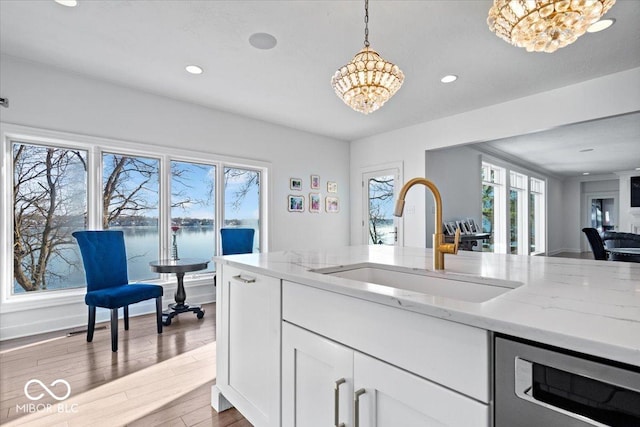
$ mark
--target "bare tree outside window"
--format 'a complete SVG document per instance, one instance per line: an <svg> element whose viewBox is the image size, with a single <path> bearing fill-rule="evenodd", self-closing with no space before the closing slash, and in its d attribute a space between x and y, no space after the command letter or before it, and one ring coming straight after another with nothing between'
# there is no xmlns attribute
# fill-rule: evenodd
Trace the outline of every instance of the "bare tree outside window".
<svg viewBox="0 0 640 427"><path fill-rule="evenodd" d="M13 252L14 292L28 292L46 290L51 286L58 286L76 267L78 259L71 234L74 230L85 226L87 200L86 179L86 151L71 150L15 143L13 147L13 169L14 245ZM83 281L75 286L84 286Z"/></svg>
<svg viewBox="0 0 640 427"><path fill-rule="evenodd" d="M391 213L393 209L394 191L394 175L380 176L368 179L369 201L369 243L378 244L394 244L395 238L395 233Z"/></svg>
<svg viewBox="0 0 640 427"><path fill-rule="evenodd" d="M85 287L84 274L77 245L71 234L75 230L87 228L87 151L36 145L16 142L13 146L13 209L14 228L13 267L14 276L13 293ZM103 153L102 158L103 173L101 187L102 207L102 229L121 229L125 234L130 280L144 280L154 276L147 263L160 255L159 229L160 189L160 159L148 157ZM215 254L215 166L185 162L172 161L168 164L171 169L171 219L183 227L191 226L188 246L194 256L207 258ZM258 230L260 206L259 197L260 171L228 167L224 171L225 182L226 218L232 223L252 226Z"/></svg>

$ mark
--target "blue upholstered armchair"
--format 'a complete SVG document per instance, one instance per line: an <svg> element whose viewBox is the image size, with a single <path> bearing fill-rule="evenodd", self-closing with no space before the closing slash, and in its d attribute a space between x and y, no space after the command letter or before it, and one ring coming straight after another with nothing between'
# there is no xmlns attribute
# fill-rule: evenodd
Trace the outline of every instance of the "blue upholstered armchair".
<svg viewBox="0 0 640 427"><path fill-rule="evenodd" d="M92 342L95 326L96 307L111 309L111 335L112 351L116 353L118 346L118 309L123 306L124 312L124 329L128 331L129 327L128 305L149 299L156 298L157 333L162 333L162 302L163 290L162 286L147 284L128 284L127 263L123 231L106 231L77 231L72 234L77 241L81 252L86 276L87 290L85 297L85 302L88 306L88 318L87 341Z"/></svg>
<svg viewBox="0 0 640 427"><path fill-rule="evenodd" d="M251 228L222 228L221 231L222 255L253 253L253 247L255 230Z"/></svg>

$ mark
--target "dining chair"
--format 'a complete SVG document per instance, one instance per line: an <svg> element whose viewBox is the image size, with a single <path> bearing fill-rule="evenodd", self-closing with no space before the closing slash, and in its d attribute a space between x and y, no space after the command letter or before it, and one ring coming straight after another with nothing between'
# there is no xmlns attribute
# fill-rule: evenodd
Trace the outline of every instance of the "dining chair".
<svg viewBox="0 0 640 427"><path fill-rule="evenodd" d="M72 233L80 248L86 277L87 291L85 297L85 302L88 306L88 316L87 343L92 341L95 329L96 307L110 309L112 351L116 352L118 348L118 309L123 306L124 316L124 329L129 330L129 305L153 298L156 300L156 310L157 330L158 334L162 333L162 306L163 286L148 284L129 284L128 280L126 250L123 231L105 230L103 231L77 231Z"/></svg>
<svg viewBox="0 0 640 427"><path fill-rule="evenodd" d="M582 230L585 234L588 240L592 250L595 260L607 260L608 258L602 239L597 229L593 228L583 228Z"/></svg>
<svg viewBox="0 0 640 427"><path fill-rule="evenodd" d="M221 231L222 255L253 253L253 248L255 229L249 228L222 228Z"/></svg>

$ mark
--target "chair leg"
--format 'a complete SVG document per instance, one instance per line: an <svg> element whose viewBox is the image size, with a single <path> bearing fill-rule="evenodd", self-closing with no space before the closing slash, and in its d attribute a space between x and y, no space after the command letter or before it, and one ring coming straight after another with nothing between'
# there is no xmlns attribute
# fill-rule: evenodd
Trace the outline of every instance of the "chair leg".
<svg viewBox="0 0 640 427"><path fill-rule="evenodd" d="M156 305L157 325L157 330L158 334L161 334L163 330L162 311L162 298L161 296L156 298Z"/></svg>
<svg viewBox="0 0 640 427"><path fill-rule="evenodd" d="M117 352L118 346L118 309L114 307L111 311L111 336L112 352Z"/></svg>
<svg viewBox="0 0 640 427"><path fill-rule="evenodd" d="M95 328L96 308L95 306L88 306L88 317L87 338L87 342L92 342L93 337Z"/></svg>
<svg viewBox="0 0 640 427"><path fill-rule="evenodd" d="M125 330L129 330L129 314L128 305L125 305L124 308L124 328Z"/></svg>

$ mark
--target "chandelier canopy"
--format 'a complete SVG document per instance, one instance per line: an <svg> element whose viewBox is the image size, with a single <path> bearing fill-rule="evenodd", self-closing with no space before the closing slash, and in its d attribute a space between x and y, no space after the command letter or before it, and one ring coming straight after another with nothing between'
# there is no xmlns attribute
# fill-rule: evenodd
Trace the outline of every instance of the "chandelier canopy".
<svg viewBox="0 0 640 427"><path fill-rule="evenodd" d="M331 80L332 85L338 97L353 109L364 114L368 114L377 110L397 92L404 80L404 75L398 66L385 60L374 50L369 47L368 34L368 0L365 0L365 35L364 48L354 56L350 62L336 71Z"/></svg>
<svg viewBox="0 0 640 427"><path fill-rule="evenodd" d="M600 19L614 4L616 0L494 0L487 21L489 28L498 36L504 40L518 47L524 47L527 51L546 52L551 53L574 42L578 37L585 33L589 26Z"/></svg>

